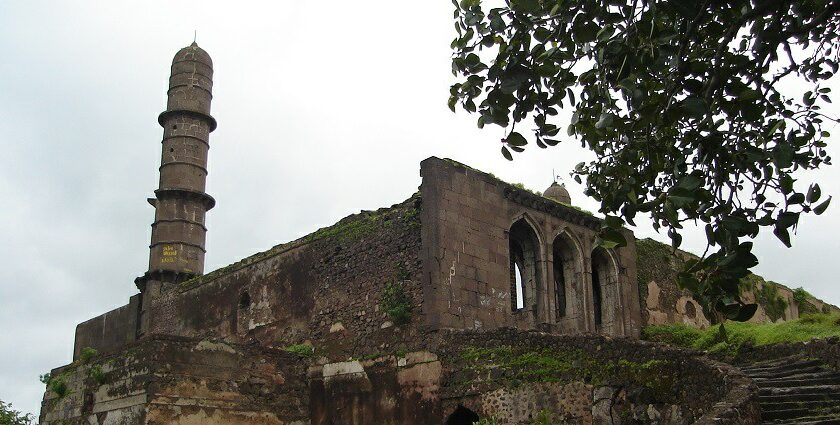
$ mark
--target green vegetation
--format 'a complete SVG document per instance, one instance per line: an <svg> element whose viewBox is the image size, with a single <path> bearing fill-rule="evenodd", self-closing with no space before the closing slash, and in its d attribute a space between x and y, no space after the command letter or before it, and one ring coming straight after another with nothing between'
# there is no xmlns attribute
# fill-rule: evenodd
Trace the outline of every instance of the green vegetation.
<svg viewBox="0 0 840 425"><path fill-rule="evenodd" d="M412 307L410 298L403 285L403 281L398 280L390 283L387 283L383 291L379 306L396 325L402 325L408 323L411 319L411 315Z"/></svg>
<svg viewBox="0 0 840 425"><path fill-rule="evenodd" d="M32 414L25 414L19 411L13 409L12 403L6 403L0 400L0 425L29 425L33 423L35 419Z"/></svg>
<svg viewBox="0 0 840 425"><path fill-rule="evenodd" d="M305 357L310 357L314 356L315 352L314 347L309 344L296 344L285 347L284 350L285 351L299 355Z"/></svg>
<svg viewBox="0 0 840 425"><path fill-rule="evenodd" d="M721 332L720 327L713 327L703 330L681 324L650 326L643 329L642 336L646 340L662 342L683 347L706 351L725 356L735 356L744 345L760 346L778 343L803 342L816 338L822 338L834 336L840 336L840 315L818 314L804 315L798 320L777 323L759 324L752 323L730 322L725 322L725 332Z"/></svg>
<svg viewBox="0 0 840 425"><path fill-rule="evenodd" d="M526 187L523 183L515 182L514 183L510 183L510 185L518 189L526 191L530 193L538 196L542 196L542 192L532 190Z"/></svg>
<svg viewBox="0 0 840 425"><path fill-rule="evenodd" d="M68 389L66 384L64 375L61 375L54 377L48 373L39 376L39 380L46 385L47 389L53 391L60 398L64 397L68 393Z"/></svg>
<svg viewBox="0 0 840 425"><path fill-rule="evenodd" d="M82 364L86 364L94 357L99 353L96 349L89 347L83 347L80 352L79 359Z"/></svg>
<svg viewBox="0 0 840 425"><path fill-rule="evenodd" d="M632 362L624 359L607 361L596 359L579 350L535 349L524 347L501 346L489 348L466 347L461 353L461 358L467 364L467 369L475 372L477 376L495 376L493 380L511 386L516 386L523 382L569 382L580 381L600 385L617 382L645 387L666 397L673 384L674 374L664 372L667 362L653 359L643 363Z"/></svg>
<svg viewBox="0 0 840 425"><path fill-rule="evenodd" d="M793 290L793 300L797 303L798 309L800 315L809 314L813 314L821 312L816 306L808 300L814 297L804 289L804 288L800 287ZM821 313L826 313L830 312L830 308L826 308L829 306L824 306Z"/></svg>
<svg viewBox="0 0 840 425"><path fill-rule="evenodd" d="M811 294L807 292L804 288L798 287L793 290L793 300L799 304L804 304L811 297Z"/></svg>
<svg viewBox="0 0 840 425"><path fill-rule="evenodd" d="M755 291L756 302L763 307L768 317L774 322L780 319L785 319L785 311L788 306L787 300L780 295L779 294L777 285L771 282L764 282L762 281L755 285L753 290Z"/></svg>
<svg viewBox="0 0 840 425"><path fill-rule="evenodd" d="M65 380L64 374L55 377L48 373L47 373L39 376L39 380L46 385L47 389L52 391L57 394L59 398L60 398L67 394L68 390Z"/></svg>
<svg viewBox="0 0 840 425"><path fill-rule="evenodd" d="M840 68L835 49L840 38L835 0L794 0L782 2L731 0L726 2L655 0L576 1L550 0L513 0L509 1L455 0L452 72L459 80L449 88L448 108L476 114L478 128L496 124L505 130L500 153L508 160L531 144L547 149L573 137L594 155L592 160L579 163L572 172L574 180L586 186L585 194L600 203L598 211L605 216L598 240L603 244L626 245L620 227L641 215L650 216L655 230L667 233L674 247L681 246L686 222L703 225L707 244L703 261L686 261L679 286L690 291L712 320L748 320L758 308L740 299L740 282L758 263L752 240L762 233L771 233L790 248L792 232L807 213L823 214L832 199L824 196L818 183L801 180L798 174L832 163L826 148L832 127L839 120L819 110L832 101L829 83Z"/></svg>
<svg viewBox="0 0 840 425"><path fill-rule="evenodd" d="M90 369L89 373L89 377L95 382L99 385L104 384L105 380L105 374L102 369L99 365L95 365Z"/></svg>
<svg viewBox="0 0 840 425"><path fill-rule="evenodd" d="M376 211L366 211L346 217L332 226L322 228L310 234L291 242L277 245L268 250L253 255L237 262L181 283L179 288L182 292L214 280L222 276L235 272L251 265L276 256L297 247L327 238L339 243L349 243L367 235L380 228L389 226L397 222L414 228L419 225L419 211L421 200L420 193L416 192L407 200L390 208L382 208Z"/></svg>

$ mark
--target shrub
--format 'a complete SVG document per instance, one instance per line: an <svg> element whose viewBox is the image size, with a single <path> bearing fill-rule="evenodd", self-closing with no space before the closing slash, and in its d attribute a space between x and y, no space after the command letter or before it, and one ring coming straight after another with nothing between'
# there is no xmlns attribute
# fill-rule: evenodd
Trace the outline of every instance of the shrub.
<svg viewBox="0 0 840 425"><path fill-rule="evenodd" d="M412 306L408 295L405 290L401 281L396 281L385 285L380 303L380 307L395 324L400 325L408 323L411 319L411 312Z"/></svg>
<svg viewBox="0 0 840 425"><path fill-rule="evenodd" d="M80 355L79 358L82 364L86 364L94 357L99 353L96 349L89 347L85 347L80 351Z"/></svg>
<svg viewBox="0 0 840 425"><path fill-rule="evenodd" d="M785 311L788 305L786 299L780 296L776 284L769 282L765 282L760 284L755 294L757 303L763 307L767 315L772 321L776 321L780 319L785 319Z"/></svg>
<svg viewBox="0 0 840 425"><path fill-rule="evenodd" d="M97 384L102 385L105 381L105 374L98 364L90 369L89 373L89 377L94 380Z"/></svg>
<svg viewBox="0 0 840 425"><path fill-rule="evenodd" d="M285 351L297 354L306 357L310 357L314 355L314 346L307 344L294 344L284 348Z"/></svg>
<svg viewBox="0 0 840 425"><path fill-rule="evenodd" d="M56 377L50 378L47 387L61 398L68 394L68 390L67 385L63 376Z"/></svg>
<svg viewBox="0 0 840 425"><path fill-rule="evenodd" d="M811 295L802 287L799 287L793 290L793 299L796 303L801 305L806 302Z"/></svg>
<svg viewBox="0 0 840 425"><path fill-rule="evenodd" d="M679 324L669 325L651 326L645 327L642 331L642 337L647 340L666 343L684 347L691 347L701 336L703 332L699 329L687 325Z"/></svg>

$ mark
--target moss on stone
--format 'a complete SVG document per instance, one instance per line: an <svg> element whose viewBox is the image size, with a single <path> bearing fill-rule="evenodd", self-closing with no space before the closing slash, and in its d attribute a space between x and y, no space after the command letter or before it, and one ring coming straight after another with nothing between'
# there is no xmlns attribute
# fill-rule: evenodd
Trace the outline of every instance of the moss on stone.
<svg viewBox="0 0 840 425"><path fill-rule="evenodd" d="M287 352L293 353L305 357L311 357L315 354L315 350L313 346L309 344L293 344L295 345L290 345L282 349Z"/></svg>
<svg viewBox="0 0 840 425"><path fill-rule="evenodd" d="M467 368L478 377L494 377L490 379L505 386L517 386L524 382L555 382L560 383L585 382L594 385L608 385L614 383L634 385L647 388L658 394L666 397L674 383L674 374L664 372L668 362L654 359L641 363L623 359L602 360L594 358L581 350L533 349L526 347L501 346L492 348L482 347L467 347L461 351L461 357ZM470 385L476 382L465 381L461 385Z"/></svg>
<svg viewBox="0 0 840 425"><path fill-rule="evenodd" d="M757 303L762 306L767 316L774 322L780 319L786 319L785 315L785 311L788 306L787 300L780 295L776 284L772 282L767 282L756 276L760 281L754 285L754 292Z"/></svg>
<svg viewBox="0 0 840 425"><path fill-rule="evenodd" d="M344 244L351 243L384 227L390 226L397 222L412 228L419 227L419 211L422 203L420 192L416 192L408 200L388 208L384 208L374 211L366 211L346 217L334 225L320 229L299 239L286 243L277 245L266 251L260 252L239 261L206 274L180 283L180 290L185 291L212 281L222 276L228 275L248 266L276 256L293 249L327 239L333 243Z"/></svg>

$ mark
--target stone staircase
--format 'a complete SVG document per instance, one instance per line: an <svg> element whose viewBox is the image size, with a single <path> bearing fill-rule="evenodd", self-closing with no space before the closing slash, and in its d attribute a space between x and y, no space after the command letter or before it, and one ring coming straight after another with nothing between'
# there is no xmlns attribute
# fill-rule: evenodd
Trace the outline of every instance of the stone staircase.
<svg viewBox="0 0 840 425"><path fill-rule="evenodd" d="M759 388L759 398L762 411L762 422L766 424L840 424L840 373L827 368L818 360L794 357L780 359L752 364L741 368L745 374L751 377Z"/></svg>

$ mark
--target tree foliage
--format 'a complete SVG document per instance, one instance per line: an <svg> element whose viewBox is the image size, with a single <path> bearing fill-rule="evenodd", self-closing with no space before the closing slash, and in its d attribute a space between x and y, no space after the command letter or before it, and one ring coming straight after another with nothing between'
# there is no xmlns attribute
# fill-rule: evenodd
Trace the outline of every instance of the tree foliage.
<svg viewBox="0 0 840 425"><path fill-rule="evenodd" d="M0 400L0 425L29 425L33 423L34 419L33 414L25 414L19 411L14 410L11 403L6 403Z"/></svg>
<svg viewBox="0 0 840 425"><path fill-rule="evenodd" d="M454 0L457 37L453 42L453 72L461 78L450 90L449 106L478 114L478 127L495 124L507 129L500 151L509 160L532 142L543 149L573 137L597 156L594 161L579 164L572 173L576 181L586 183L585 193L600 202L600 211L607 216L602 240L610 244L610 230L634 221L638 213L650 213L655 230L667 232L675 248L681 245L683 224L690 221L704 227L709 248L700 260L690 262L679 279L682 286L692 291L710 318L747 320L756 308L739 300L741 281L757 263L750 239L769 228L787 247L802 213L823 213L830 201L818 184L799 185L793 173L831 163L825 149L829 134L823 127L837 119L821 113L821 105L832 100L826 83L838 70L839 1L833 0L482 0ZM558 114L565 107L572 114L568 122Z"/></svg>

